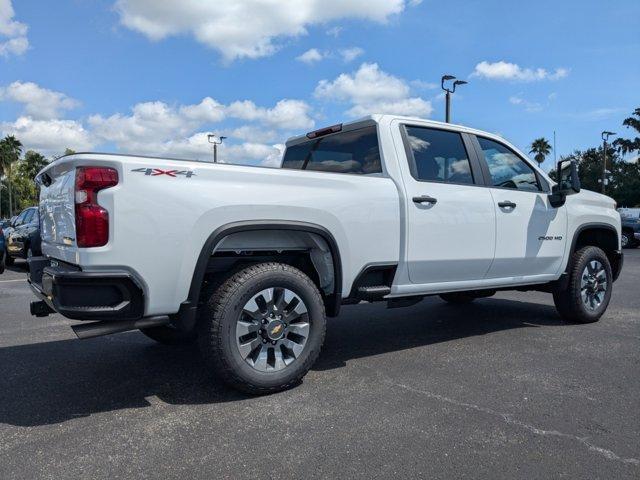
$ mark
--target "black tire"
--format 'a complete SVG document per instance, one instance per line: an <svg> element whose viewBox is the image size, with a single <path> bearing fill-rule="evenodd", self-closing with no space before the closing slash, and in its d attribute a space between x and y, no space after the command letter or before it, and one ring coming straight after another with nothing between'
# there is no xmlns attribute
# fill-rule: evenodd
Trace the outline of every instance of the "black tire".
<svg viewBox="0 0 640 480"><path fill-rule="evenodd" d="M174 346L194 344L197 336L197 331L185 332L181 331L171 326L166 325L164 326L153 327L141 329L140 330L143 334L153 340L161 344L169 346Z"/></svg>
<svg viewBox="0 0 640 480"><path fill-rule="evenodd" d="M15 262L15 259L9 255L8 251L5 251L5 262L6 266L13 266Z"/></svg>
<svg viewBox="0 0 640 480"><path fill-rule="evenodd" d="M621 242L622 248L633 248L636 246L636 242L634 237L632 233L623 230L621 238Z"/></svg>
<svg viewBox="0 0 640 480"><path fill-rule="evenodd" d="M474 301L477 297L472 294L465 292L455 292L451 293L439 294L440 298L448 303L455 304L468 304Z"/></svg>
<svg viewBox="0 0 640 480"><path fill-rule="evenodd" d="M289 265L269 262L247 266L233 274L215 290L200 309L198 327L198 339L203 357L215 376L236 389L251 394L267 394L287 389L299 383L314 363L318 357L325 337L326 323L324 303L318 289L311 279L301 271ZM257 293L269 288L285 288L295 293L302 301L306 307L305 321L309 323L309 332L303 349L292 362L280 370L268 371L259 371L252 366L241 356L236 339L236 326L245 306Z"/></svg>
<svg viewBox="0 0 640 480"><path fill-rule="evenodd" d="M593 246L586 246L575 252L570 259L569 280L566 290L557 290L553 292L554 303L559 314L566 322L583 324L597 322L605 312L611 297L613 285L613 277L610 263L606 255L600 248ZM588 263L595 261L600 262L604 269L607 283L602 302L593 310L588 309L582 299L581 284L583 273Z"/></svg>
<svg viewBox="0 0 640 480"><path fill-rule="evenodd" d="M0 252L0 274L4 273L5 269L5 265L6 253L4 252Z"/></svg>

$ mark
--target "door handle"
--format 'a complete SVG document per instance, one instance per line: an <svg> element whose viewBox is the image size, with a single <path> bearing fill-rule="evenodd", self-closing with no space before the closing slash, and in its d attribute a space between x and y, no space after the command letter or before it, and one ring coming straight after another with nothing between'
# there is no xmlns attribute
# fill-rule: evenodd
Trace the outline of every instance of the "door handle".
<svg viewBox="0 0 640 480"><path fill-rule="evenodd" d="M421 196L417 196L412 199L414 203L420 204L427 203L432 204L432 205L437 203L437 199L427 195L423 195Z"/></svg>
<svg viewBox="0 0 640 480"><path fill-rule="evenodd" d="M516 203L509 201L503 201L498 203L498 206L502 208L509 208L513 209L517 207Z"/></svg>

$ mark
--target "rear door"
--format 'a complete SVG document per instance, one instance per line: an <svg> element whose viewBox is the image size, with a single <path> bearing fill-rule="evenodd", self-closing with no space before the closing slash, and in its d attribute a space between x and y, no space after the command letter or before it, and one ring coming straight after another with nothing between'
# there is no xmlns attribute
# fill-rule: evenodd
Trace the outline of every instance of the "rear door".
<svg viewBox="0 0 640 480"><path fill-rule="evenodd" d="M495 244L495 213L490 192L483 184L482 173L471 143L467 135L453 130L407 124L399 126L403 139L404 151L398 154L407 200L407 223L406 254L410 281L415 284L422 284L479 280L483 279L493 259Z"/></svg>
<svg viewBox="0 0 640 480"><path fill-rule="evenodd" d="M555 208L551 206L548 199L549 187L547 183L522 156L503 143L496 140L478 136L475 145L481 158L482 166L488 179L496 216L496 245L495 258L488 273L487 278L498 278L556 274L559 270L562 262L566 240L567 216L565 207Z"/></svg>

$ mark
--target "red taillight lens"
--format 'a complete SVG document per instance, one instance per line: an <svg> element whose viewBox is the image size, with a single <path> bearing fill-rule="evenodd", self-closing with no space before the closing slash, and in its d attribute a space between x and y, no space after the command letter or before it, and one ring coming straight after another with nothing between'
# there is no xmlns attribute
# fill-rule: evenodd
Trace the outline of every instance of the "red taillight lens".
<svg viewBox="0 0 640 480"><path fill-rule="evenodd" d="M102 246L108 242L109 234L109 219L108 212L97 203L97 195L100 190L112 187L118 184L118 174L115 169L103 167L78 167L76 171L75 186L75 206L76 238L77 246L86 248Z"/></svg>

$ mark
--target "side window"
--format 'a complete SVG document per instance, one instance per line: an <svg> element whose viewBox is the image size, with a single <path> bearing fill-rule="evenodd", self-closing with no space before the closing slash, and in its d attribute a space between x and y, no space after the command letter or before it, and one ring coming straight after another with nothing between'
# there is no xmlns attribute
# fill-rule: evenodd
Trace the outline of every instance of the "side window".
<svg viewBox="0 0 640 480"><path fill-rule="evenodd" d="M339 133L313 140L306 141L289 147L285 151L282 168L357 174L382 173L381 160L376 127L372 126Z"/></svg>
<svg viewBox="0 0 640 480"><path fill-rule="evenodd" d="M414 167L412 173L417 180L447 182L461 184L474 184L470 162L461 135L456 132L444 130L411 126L406 126L407 139L413 158Z"/></svg>
<svg viewBox="0 0 640 480"><path fill-rule="evenodd" d="M32 220L34 215L35 210L34 209L30 209L26 211L26 214L23 221L24 224L28 224L31 223Z"/></svg>
<svg viewBox="0 0 640 480"><path fill-rule="evenodd" d="M481 137L477 137L479 143L484 154L485 159L488 166L493 186L507 188L536 192L542 191L533 168L529 165L510 149L501 143Z"/></svg>
<svg viewBox="0 0 640 480"><path fill-rule="evenodd" d="M15 226L19 226L25 223L25 220L27 216L28 212L28 210L24 210L26 211L21 212L17 218L16 219L14 223Z"/></svg>

